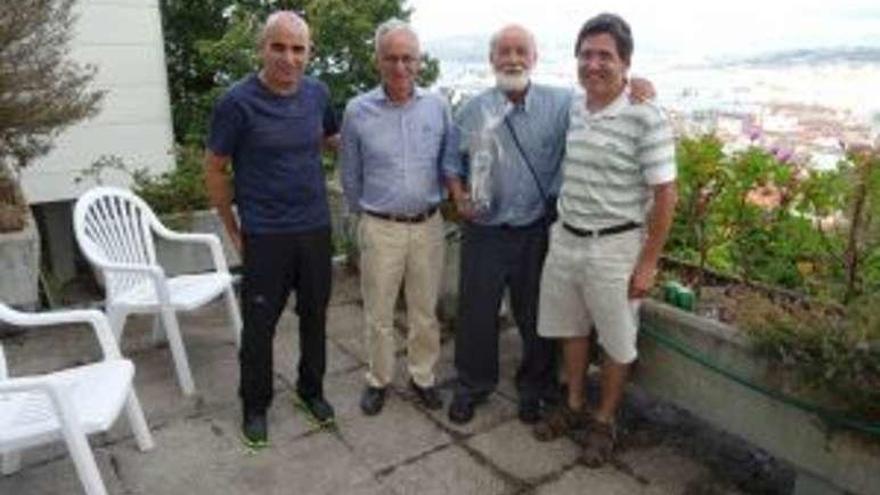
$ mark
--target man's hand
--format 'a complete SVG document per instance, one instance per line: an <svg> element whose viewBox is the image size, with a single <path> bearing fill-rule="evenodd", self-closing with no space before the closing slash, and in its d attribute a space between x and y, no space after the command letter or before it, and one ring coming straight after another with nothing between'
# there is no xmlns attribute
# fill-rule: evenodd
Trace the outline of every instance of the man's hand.
<svg viewBox="0 0 880 495"><path fill-rule="evenodd" d="M341 139L339 133L328 136L325 136L322 142L322 146L325 151L336 152L340 149L341 145Z"/></svg>
<svg viewBox="0 0 880 495"><path fill-rule="evenodd" d="M469 194L465 188L463 182L458 177L451 177L446 179L447 189L459 215L466 220L472 220L477 215Z"/></svg>
<svg viewBox="0 0 880 495"><path fill-rule="evenodd" d="M240 233L229 233L232 244L240 255L244 254L243 253L243 242Z"/></svg>
<svg viewBox="0 0 880 495"><path fill-rule="evenodd" d="M471 220L476 217L476 211L468 193L463 193L453 198L458 214L466 220Z"/></svg>
<svg viewBox="0 0 880 495"><path fill-rule="evenodd" d="M654 286L656 273L656 265L639 262L630 278L629 289L629 299L642 299L646 297L650 289Z"/></svg>
<svg viewBox="0 0 880 495"><path fill-rule="evenodd" d="M631 103L642 103L656 98L656 92L654 86L649 80L637 77L635 77L630 80L630 87L629 98Z"/></svg>

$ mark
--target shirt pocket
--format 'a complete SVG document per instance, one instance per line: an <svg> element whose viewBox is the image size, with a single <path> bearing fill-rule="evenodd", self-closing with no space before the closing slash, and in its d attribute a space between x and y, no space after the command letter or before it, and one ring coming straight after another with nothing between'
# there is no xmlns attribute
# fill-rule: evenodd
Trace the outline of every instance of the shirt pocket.
<svg viewBox="0 0 880 495"><path fill-rule="evenodd" d="M414 154L421 158L433 161L436 160L440 153L440 149L443 141L443 130L432 126L428 124L416 127L414 131L416 138L412 141L415 147Z"/></svg>

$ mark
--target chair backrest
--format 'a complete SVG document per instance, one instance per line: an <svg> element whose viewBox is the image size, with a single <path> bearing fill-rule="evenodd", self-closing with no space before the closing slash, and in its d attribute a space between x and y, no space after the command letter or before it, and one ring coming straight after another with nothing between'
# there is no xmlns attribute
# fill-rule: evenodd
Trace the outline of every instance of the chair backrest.
<svg viewBox="0 0 880 495"><path fill-rule="evenodd" d="M99 267L108 262L141 265L156 265L155 249L152 235L151 224L158 221L149 206L140 198L128 190L112 187L96 187L87 192L77 200L74 211L74 231L79 246L89 261ZM136 274L104 273L106 289L109 297L147 279L145 275Z"/></svg>

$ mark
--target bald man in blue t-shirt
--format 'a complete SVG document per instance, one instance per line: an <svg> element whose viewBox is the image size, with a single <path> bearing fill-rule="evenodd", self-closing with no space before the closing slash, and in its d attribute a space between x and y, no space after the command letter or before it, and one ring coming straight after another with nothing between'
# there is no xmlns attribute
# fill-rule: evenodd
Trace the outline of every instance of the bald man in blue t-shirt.
<svg viewBox="0 0 880 495"><path fill-rule="evenodd" d="M242 433L245 444L256 449L268 444L266 413L272 399L272 344L275 328L291 290L295 291L301 345L296 401L321 424L333 423L334 412L323 396L323 377L325 372L326 312L331 286L331 248L330 217L321 162L321 145L334 142L339 129L330 104L328 88L321 82L303 74L311 50L308 25L293 12L280 11L270 15L260 35L259 46L262 68L257 74L251 74L234 84L215 106L207 145L205 170L208 193L231 238L243 256L242 300L244 323L240 358L241 375L239 391L243 409ZM231 162L234 178L235 198L241 220L240 226L231 208L232 196L226 171Z"/></svg>

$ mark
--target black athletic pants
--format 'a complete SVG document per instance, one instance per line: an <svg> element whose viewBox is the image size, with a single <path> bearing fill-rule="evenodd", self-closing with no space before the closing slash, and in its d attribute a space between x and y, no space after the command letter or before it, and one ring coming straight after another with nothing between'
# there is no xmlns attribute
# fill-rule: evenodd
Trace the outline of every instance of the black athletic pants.
<svg viewBox="0 0 880 495"><path fill-rule="evenodd" d="M265 412L271 403L273 395L273 340L277 323L292 290L296 295L296 313L299 318L300 356L298 371L297 392L304 397L323 396L323 378L326 366L326 309L329 301L331 285L331 237L329 228L304 233L244 235L242 299L244 328L240 353L240 394L245 412Z"/></svg>

